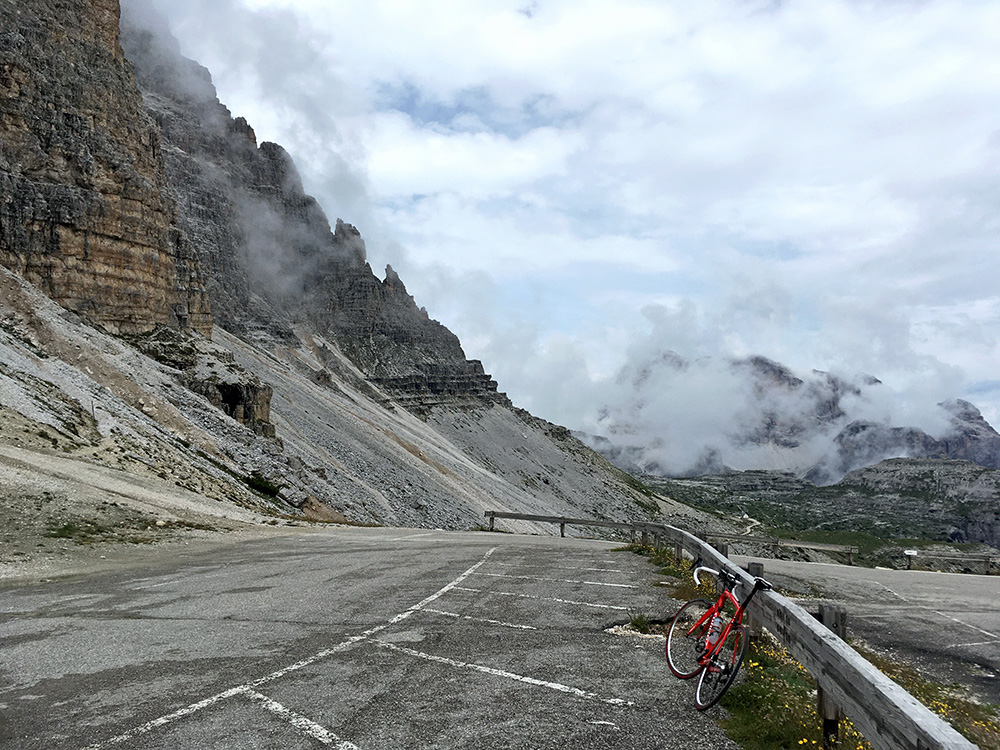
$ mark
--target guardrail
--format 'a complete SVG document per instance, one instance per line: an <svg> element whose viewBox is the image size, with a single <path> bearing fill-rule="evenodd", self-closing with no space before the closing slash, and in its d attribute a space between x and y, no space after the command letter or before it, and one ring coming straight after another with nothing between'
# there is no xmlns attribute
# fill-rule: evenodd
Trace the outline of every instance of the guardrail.
<svg viewBox="0 0 1000 750"><path fill-rule="evenodd" d="M637 525L633 523L601 521L553 516L534 515L494 511L486 511L485 515L489 520L489 531L495 531L494 522L496 518L546 523L556 523L560 525L560 536L565 537L565 529L567 525L613 528L625 530L633 530Z"/></svg>
<svg viewBox="0 0 1000 750"><path fill-rule="evenodd" d="M942 560L952 562L957 562L971 567L975 564L979 564L983 566L983 575L990 575L991 566L995 564L1000 564L1000 558L990 555L949 555L930 553L922 554L915 550L906 550L903 554L905 555L908 570L912 570L915 559L919 557L922 560Z"/></svg>
<svg viewBox="0 0 1000 750"><path fill-rule="evenodd" d="M775 548L786 547L846 553L849 565L853 565L853 556L859 552L859 548L856 546L782 539L778 537L759 537L746 535L726 534L711 532L707 534L708 538L726 541L733 541L755 543L767 545Z"/></svg>
<svg viewBox="0 0 1000 750"><path fill-rule="evenodd" d="M567 525L613 528L629 531L634 535L642 532L656 534L664 525L641 522L612 522L552 516L535 515L493 511L486 511L485 515L489 520L489 531L495 531L495 518L548 523L556 523L560 525L560 536L565 537L565 529ZM849 564L853 565L853 556L859 552L859 548L855 546L793 540L776 537L765 537L709 532L705 538L731 542L744 542L761 544L776 548L785 547L846 553Z"/></svg>
<svg viewBox="0 0 1000 750"><path fill-rule="evenodd" d="M813 676L827 701L848 717L871 744L880 750L977 750L974 745L861 656L831 630L818 622L812 615L777 592L761 590L750 604L750 614L765 626ZM735 566L708 543L681 529L663 524L610 522L488 511L490 530L494 529L494 518L502 518L539 522L559 523L564 536L566 525L616 528L644 534L656 533L660 539L701 559L709 566L729 569L750 587L754 581L747 572Z"/></svg>

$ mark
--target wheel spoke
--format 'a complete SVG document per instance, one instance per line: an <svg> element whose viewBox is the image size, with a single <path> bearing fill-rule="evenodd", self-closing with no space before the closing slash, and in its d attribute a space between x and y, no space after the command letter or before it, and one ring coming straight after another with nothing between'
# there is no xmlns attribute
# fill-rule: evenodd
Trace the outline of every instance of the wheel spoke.
<svg viewBox="0 0 1000 750"><path fill-rule="evenodd" d="M695 692L695 704L698 709L704 710L716 704L735 680L743 660L747 646L747 631L743 625L734 624L721 646L715 653L709 666L702 671Z"/></svg>
<svg viewBox="0 0 1000 750"><path fill-rule="evenodd" d="M712 606L710 602L698 599L685 603L673 618L668 628L665 649L669 668L675 676L685 679L695 676L701 669L700 657L703 653L709 625L709 620L701 621Z"/></svg>

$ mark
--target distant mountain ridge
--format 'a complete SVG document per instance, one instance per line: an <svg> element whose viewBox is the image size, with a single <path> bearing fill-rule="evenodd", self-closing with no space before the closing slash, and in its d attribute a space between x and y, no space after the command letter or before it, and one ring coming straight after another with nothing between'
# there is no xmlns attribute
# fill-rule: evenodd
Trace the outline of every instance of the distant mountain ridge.
<svg viewBox="0 0 1000 750"><path fill-rule="evenodd" d="M876 377L862 376L850 380L817 370L802 377L778 362L759 356L723 361L688 361L671 351L650 356L643 365L619 375L627 396L603 410L600 425L606 431L601 435L577 435L625 471L662 476L687 476L756 469L791 472L817 485L832 484L851 471L890 458L904 457L966 460L991 469L1000 468L1000 437L973 404L958 399L927 406L939 428L935 436L918 427L894 424L878 416L877 402L884 387ZM695 407L684 431L671 417L681 410L671 399L683 400L683 390L701 378L717 389L701 391L704 405ZM707 434L699 434L696 422L701 411L711 417L713 396L727 398L723 420ZM688 455L682 462L676 458L681 449Z"/></svg>

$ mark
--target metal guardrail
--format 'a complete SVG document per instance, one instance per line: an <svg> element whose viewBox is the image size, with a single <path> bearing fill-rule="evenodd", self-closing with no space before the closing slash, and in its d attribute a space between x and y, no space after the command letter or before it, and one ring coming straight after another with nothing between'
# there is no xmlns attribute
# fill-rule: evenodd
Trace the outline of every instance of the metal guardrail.
<svg viewBox="0 0 1000 750"><path fill-rule="evenodd" d="M813 676L826 697L845 714L872 745L880 750L977 750L975 746L906 691L862 657L831 630L821 624L809 613L775 591L760 591L751 603L749 613L764 625ZM753 586L753 579L706 542L678 528L661 524L608 522L486 511L493 531L495 518L501 518L560 524L563 536L567 525L617 528L645 534L655 533L664 541L701 559L711 566L730 570L748 586Z"/></svg>

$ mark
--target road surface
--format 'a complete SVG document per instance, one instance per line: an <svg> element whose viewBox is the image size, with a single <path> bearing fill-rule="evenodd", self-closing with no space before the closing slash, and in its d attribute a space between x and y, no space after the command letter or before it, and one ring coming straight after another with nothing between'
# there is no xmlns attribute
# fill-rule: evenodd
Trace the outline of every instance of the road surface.
<svg viewBox="0 0 1000 750"><path fill-rule="evenodd" d="M630 611L659 612L672 606L645 559L600 542L500 534L344 528L224 546L208 552L178 553L157 565L0 589L0 747L19 750L241 748L600 748L733 748L709 714L693 710L693 684L672 679L666 668L661 640L613 635L605 629L628 620Z"/></svg>

